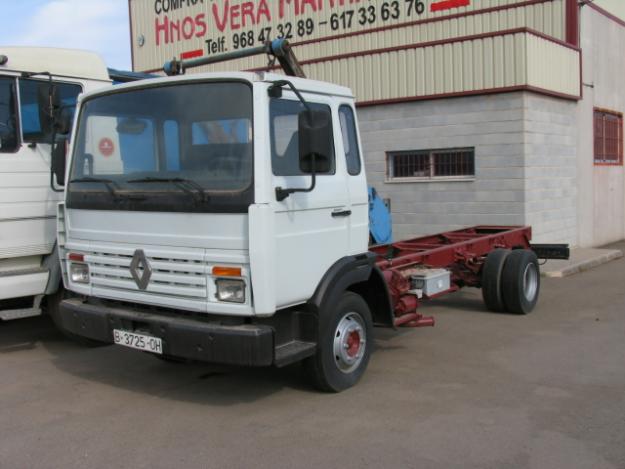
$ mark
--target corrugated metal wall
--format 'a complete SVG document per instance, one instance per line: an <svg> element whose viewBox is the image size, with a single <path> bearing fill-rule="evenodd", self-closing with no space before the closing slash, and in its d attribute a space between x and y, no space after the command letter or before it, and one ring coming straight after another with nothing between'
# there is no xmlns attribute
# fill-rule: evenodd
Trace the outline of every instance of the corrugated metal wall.
<svg viewBox="0 0 625 469"><path fill-rule="evenodd" d="M558 44L530 34L527 38L527 85L572 96L580 96L581 78L581 55L579 51L564 47Z"/></svg>
<svg viewBox="0 0 625 469"><path fill-rule="evenodd" d="M301 61L318 61L304 66L309 77L343 84L353 88L359 101L373 101L449 94L521 86L532 86L560 94L577 96L579 92L579 52L526 32L509 33L520 28L527 28L560 41L565 38L565 0L473 0L469 6L433 13L426 7L420 15L408 14L409 0L396 3L400 7L397 20L393 19L392 1L360 3L325 9L296 17L293 5L285 9L284 17L270 23L274 37L280 25L311 19L315 25L313 34L300 37L293 31L296 54ZM223 37L231 51L233 35L252 30L256 43L263 24L227 32L209 30L200 38L156 46L155 23L166 16L172 21L203 13L213 21L214 17L208 2L160 15L155 14L155 0L131 0L134 60L135 70L159 70L164 62L194 49L207 55L205 39ZM261 56L199 68L192 72L258 69L267 65L267 58ZM373 5L376 12L376 20L361 26L359 9ZM323 22L334 23L336 31L320 30ZM411 49L381 52L379 50L401 48L409 45L419 45ZM384 22L380 14L383 5L387 5L388 18ZM470 37L508 31L498 37ZM423 46L428 43L464 39L451 43ZM145 39L144 47L138 47L136 38L142 35ZM272 11L277 9L280 2L270 2ZM337 61L328 58L355 54ZM350 11L355 12L353 17L338 15ZM242 4L241 0L232 0L229 4ZM342 37L326 40L334 34ZM371 29L367 34L358 34Z"/></svg>
<svg viewBox="0 0 625 469"><path fill-rule="evenodd" d="M321 40L297 47L298 57L302 60L321 58L339 54L418 43L524 27L533 29L563 41L565 34L564 0L554 0L457 18L458 13L485 10L527 2L524 0L476 0L480 7L472 6L451 10L443 14L432 14L427 10L417 18L404 15L397 20L382 22L380 18L366 27L360 25L358 12L351 19L351 27L323 33L317 29L312 35L300 38L294 30L291 41L295 44L305 41ZM175 43L156 45L155 24L158 18L154 10L154 0L131 0L132 23L133 35L134 68L139 71L160 69L165 61L188 50L205 49L205 39L215 39L225 34L218 31L208 31L206 35ZM212 18L208 5L199 4L195 8L177 10L167 15L172 21L181 20L188 16L203 13ZM295 24L299 21L293 14L294 10L289 10L284 18L273 22L272 38L279 34L278 25ZM264 65L263 58L242 60L228 65L239 69L257 68ZM324 22L330 23L332 14L342 10L326 10L309 16L318 24ZM322 40L326 38L347 33L351 34L381 28L394 28L356 35L338 40ZM238 30L253 31L256 41L264 25ZM396 27L411 20L427 21L421 24ZM142 34L145 38L145 46L138 47L136 38ZM451 15L453 19L427 22L432 17L443 18ZM224 67L213 66L213 71Z"/></svg>
<svg viewBox="0 0 625 469"><path fill-rule="evenodd" d="M446 44L354 57L341 60L304 65L307 75L323 81L331 81L351 87L360 102L379 101L415 97L443 95L515 87L526 85L572 96L579 94L579 55L577 51L561 46L546 39L527 32L519 32L500 36L488 37Z"/></svg>

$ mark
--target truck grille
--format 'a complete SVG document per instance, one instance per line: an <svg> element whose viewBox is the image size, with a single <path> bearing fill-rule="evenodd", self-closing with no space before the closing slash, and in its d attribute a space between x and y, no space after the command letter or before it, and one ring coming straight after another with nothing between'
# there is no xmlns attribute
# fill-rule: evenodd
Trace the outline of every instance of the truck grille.
<svg viewBox="0 0 625 469"><path fill-rule="evenodd" d="M146 251L146 257L152 271L147 288L143 291L138 287L131 274L130 267L133 255L131 254L96 251L85 256L85 260L89 265L91 276L91 283L94 288L122 291L135 292L150 296L164 296L199 300L207 298L207 267L205 262L199 259L197 254L183 258L162 257Z"/></svg>

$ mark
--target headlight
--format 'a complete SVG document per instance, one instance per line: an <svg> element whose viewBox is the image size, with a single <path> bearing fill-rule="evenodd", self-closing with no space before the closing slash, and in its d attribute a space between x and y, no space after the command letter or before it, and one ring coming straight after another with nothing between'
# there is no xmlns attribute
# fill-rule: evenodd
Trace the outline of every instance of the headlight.
<svg viewBox="0 0 625 469"><path fill-rule="evenodd" d="M245 303L245 284L243 280L231 279L217 279L215 282L217 289L216 297L220 301L238 303Z"/></svg>
<svg viewBox="0 0 625 469"><path fill-rule="evenodd" d="M81 283L85 284L89 283L89 268L87 264L79 263L70 263L70 278L73 283Z"/></svg>

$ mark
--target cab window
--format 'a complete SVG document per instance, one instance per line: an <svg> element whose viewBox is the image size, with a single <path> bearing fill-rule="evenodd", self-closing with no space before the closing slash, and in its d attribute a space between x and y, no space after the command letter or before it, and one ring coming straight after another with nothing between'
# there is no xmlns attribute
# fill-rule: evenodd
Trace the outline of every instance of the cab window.
<svg viewBox="0 0 625 469"><path fill-rule="evenodd" d="M301 102L297 101L282 99L272 99L270 105L270 111L272 167L273 174L277 176L296 176L305 174L300 170L299 161L298 116L301 111L306 110ZM317 103L310 103L311 108L315 110L321 110L331 113L330 107L326 105ZM335 174L335 158L334 153L330 157L330 171L324 174Z"/></svg>
<svg viewBox="0 0 625 469"><path fill-rule="evenodd" d="M357 136L354 112L350 106L342 105L339 110L339 117L341 128L342 137L346 160L347 169L349 175L356 175L360 174L361 168L361 164Z"/></svg>
<svg viewBox="0 0 625 469"><path fill-rule="evenodd" d="M48 142L50 138L42 129L40 121L40 114L43 110L40 109L39 102L39 87L46 84L46 80L20 79L19 85L21 112L21 124L24 142ZM75 110L77 96L82 92L80 85L61 83L54 84L57 88L62 108L68 109L72 118Z"/></svg>
<svg viewBox="0 0 625 469"><path fill-rule="evenodd" d="M0 77L0 153L11 153L16 151L18 147L18 134L16 106L15 83L13 78Z"/></svg>

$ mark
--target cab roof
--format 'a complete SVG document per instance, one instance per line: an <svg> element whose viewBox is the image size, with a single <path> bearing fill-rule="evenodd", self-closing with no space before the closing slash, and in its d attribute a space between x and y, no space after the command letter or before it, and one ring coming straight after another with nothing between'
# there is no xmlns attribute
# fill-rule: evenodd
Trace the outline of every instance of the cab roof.
<svg viewBox="0 0 625 469"><path fill-rule="evenodd" d="M105 63L98 54L90 51L56 48L11 46L0 46L0 55L5 55L8 59L4 65L0 65L0 71L25 72L48 72L54 76L111 82Z"/></svg>
<svg viewBox="0 0 625 469"><path fill-rule="evenodd" d="M115 86L115 91L120 91L162 84L183 83L192 81L213 80L240 80L250 82L263 82L267 83L280 80L286 80L292 83L300 91L305 92L350 98L353 98L353 94L349 88L334 84L315 80L293 77L275 73L257 72L210 72L168 77L164 77L142 80L126 84ZM89 93L85 93L84 98L113 91L109 88L104 88Z"/></svg>

